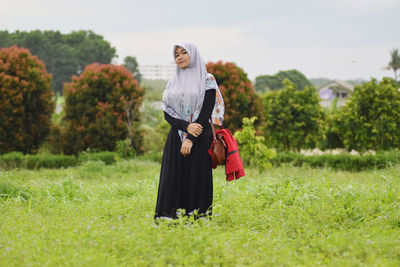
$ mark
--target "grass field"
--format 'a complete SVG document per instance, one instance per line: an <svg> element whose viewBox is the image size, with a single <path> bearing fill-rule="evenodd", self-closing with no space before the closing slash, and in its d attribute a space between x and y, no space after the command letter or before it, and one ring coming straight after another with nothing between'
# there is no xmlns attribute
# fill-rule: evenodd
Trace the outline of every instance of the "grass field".
<svg viewBox="0 0 400 267"><path fill-rule="evenodd" d="M248 169L245 177L236 182L226 183L222 168L214 172L214 203L212 220L203 219L194 222L183 218L172 224L168 221L154 224L153 217L160 165L153 162L133 160L118 162L112 165L89 161L78 167L58 170L14 170L0 172L0 266L240 266L244 265L265 266L321 265L336 266L400 266L400 167L374 171L353 173L319 169L284 167L277 168L261 173Z"/></svg>

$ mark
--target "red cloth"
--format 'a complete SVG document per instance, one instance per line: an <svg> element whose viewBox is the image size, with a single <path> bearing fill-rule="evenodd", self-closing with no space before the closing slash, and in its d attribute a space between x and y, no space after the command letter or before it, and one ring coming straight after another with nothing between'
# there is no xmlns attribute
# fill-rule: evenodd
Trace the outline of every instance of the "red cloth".
<svg viewBox="0 0 400 267"><path fill-rule="evenodd" d="M237 179L245 175L243 164L240 157L239 152L238 145L235 139L231 133L228 129L221 129L216 131L216 134L222 134L226 143L227 147L227 157L225 169L226 175L226 180L231 181ZM212 155L213 142L208 152L209 152L210 156ZM212 168L216 168L217 166L213 164Z"/></svg>

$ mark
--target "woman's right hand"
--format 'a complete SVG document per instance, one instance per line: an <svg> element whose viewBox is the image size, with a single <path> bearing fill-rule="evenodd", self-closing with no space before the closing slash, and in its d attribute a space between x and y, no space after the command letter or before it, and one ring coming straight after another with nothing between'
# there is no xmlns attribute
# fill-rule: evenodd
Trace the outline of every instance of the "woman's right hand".
<svg viewBox="0 0 400 267"><path fill-rule="evenodd" d="M197 123L190 123L187 128L187 132L192 135L196 137L198 137L202 132L203 128L201 124Z"/></svg>

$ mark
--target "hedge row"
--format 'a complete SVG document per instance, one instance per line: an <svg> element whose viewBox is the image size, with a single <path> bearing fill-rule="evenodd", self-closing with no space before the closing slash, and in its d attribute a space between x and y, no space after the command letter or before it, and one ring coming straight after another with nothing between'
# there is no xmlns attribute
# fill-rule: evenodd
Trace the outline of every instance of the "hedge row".
<svg viewBox="0 0 400 267"><path fill-rule="evenodd" d="M0 167L4 169L21 168L31 169L48 168L61 168L72 167L89 160L96 161L102 161L106 164L110 164L116 161L117 156L116 152L103 151L103 152L92 153L86 154L81 154L77 157L72 155L55 155L51 154L45 155L29 155L31 154L24 155L20 152L14 152L6 154L0 155Z"/></svg>
<svg viewBox="0 0 400 267"><path fill-rule="evenodd" d="M272 159L272 164L275 166L279 166L283 164L288 163L294 166L309 166L315 168L321 168L323 167L346 171L358 171L374 169L381 169L390 167L394 165L400 164L400 153L390 152L373 155L372 154L364 155L336 154L338 155L327 154L312 156L306 156L301 154L290 152L285 153L278 153L276 158Z"/></svg>
<svg viewBox="0 0 400 267"><path fill-rule="evenodd" d="M292 166L309 166L315 168L329 168L346 171L357 171L386 168L400 164L400 152L389 152L373 155L360 155L340 154L334 155L330 154L311 156L306 156L301 154L290 152L278 153L276 157L271 160L272 166L280 166L284 164L289 164ZM103 151L103 152L80 154L78 157L65 155L24 155L20 152L16 152L0 155L0 168L6 169L17 168L37 169L42 168L63 168L76 166L87 161L101 161L107 164L112 164L119 158L116 152ZM161 162L162 156L161 152L160 153L146 154L137 157L142 160L148 160L157 162Z"/></svg>

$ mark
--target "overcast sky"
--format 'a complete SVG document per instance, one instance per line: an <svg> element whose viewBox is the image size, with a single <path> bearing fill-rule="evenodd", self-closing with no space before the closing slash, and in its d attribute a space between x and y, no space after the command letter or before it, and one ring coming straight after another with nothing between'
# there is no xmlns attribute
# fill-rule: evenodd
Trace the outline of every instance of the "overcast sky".
<svg viewBox="0 0 400 267"><path fill-rule="evenodd" d="M105 37L117 50L119 64L126 55L137 56L139 64L168 64L173 62L172 47L174 43L184 40L196 43L205 61L233 61L247 72L251 79L263 74L274 74L280 70L297 69L309 78L324 77L335 79L348 79L393 76L392 72L384 69L390 59L389 51L394 48L400 48L400 0L275 0L245 0L241 1L229 0L176 1L148 0L140 1L130 0L70 0L66 1L48 0L0 0L0 29L9 31L22 30L59 30L64 33L79 30L91 30Z"/></svg>

